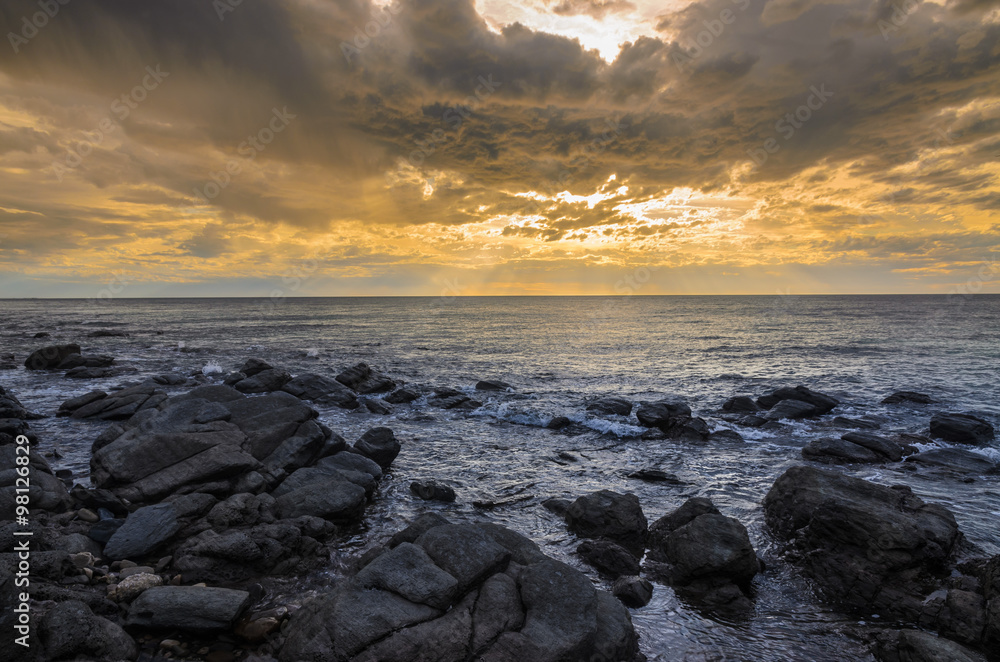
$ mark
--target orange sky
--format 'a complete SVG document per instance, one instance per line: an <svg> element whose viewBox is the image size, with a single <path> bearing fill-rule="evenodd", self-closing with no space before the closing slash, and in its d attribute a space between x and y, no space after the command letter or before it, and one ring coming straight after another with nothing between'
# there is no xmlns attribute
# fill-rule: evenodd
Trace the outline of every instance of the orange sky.
<svg viewBox="0 0 1000 662"><path fill-rule="evenodd" d="M677 293L1000 292L1000 6L992 1L922 2L714 0L690 4L619 0L408 0L386 3L289 0L231 5L192 0L71 2L32 27L37 3L14 0L0 8L5 43L0 51L0 296L94 296L113 281L123 296L266 296L277 287L291 295L671 294Z"/></svg>

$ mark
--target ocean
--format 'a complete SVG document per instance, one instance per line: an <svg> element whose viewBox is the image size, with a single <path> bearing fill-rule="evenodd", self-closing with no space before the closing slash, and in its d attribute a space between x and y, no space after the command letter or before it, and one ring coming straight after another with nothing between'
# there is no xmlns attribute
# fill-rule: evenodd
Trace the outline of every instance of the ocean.
<svg viewBox="0 0 1000 662"><path fill-rule="evenodd" d="M802 384L841 400L834 414L878 420L879 434L924 433L933 411L971 412L1000 425L1000 296L775 296L475 297L376 298L1 300L0 354L14 353L20 365L29 351L45 345L77 341L88 353L113 355L121 373L108 379L72 380L57 372L0 371L0 385L14 392L29 409L51 416L31 423L55 469L72 469L76 481L87 482L90 444L106 424L53 417L61 401L94 389L109 389L164 373L201 374L217 381L253 356L295 373L316 372L333 376L360 360L407 384L463 389L485 404L471 413L399 405L387 416L319 407L321 420L352 443L366 428L391 426L404 447L359 530L348 531L323 580L335 580L347 559L391 534L419 511L434 509L455 520L497 521L532 538L548 553L598 577L572 553L578 541L541 502L549 497L573 498L601 488L637 494L651 523L692 496L709 496L724 514L743 521L760 556L776 560L778 548L763 524L761 501L777 476L801 460L800 449L812 438L843 434L830 419L795 421L782 430L747 429L719 418L721 403L733 395L761 395L781 386ZM632 613L644 653L653 660L871 660L850 619L820 602L792 566L777 561L756 579L756 611L747 622L727 623L705 617L682 604L668 587L657 584L651 604ZM883 484L905 483L926 500L942 503L954 512L964 535L988 554L1000 553L1000 477L979 477L970 482L886 465L846 467L848 473ZM585 412L587 401L606 394L639 401L681 396L714 430L733 429L745 440L705 443L643 440L636 417L596 417ZM455 504L428 504L409 494L410 481L430 477L452 484L459 496ZM940 401L928 406L882 405L880 400L895 390L920 391ZM627 477L630 472L652 466L677 476L672 483L649 483ZM502 379L515 387L511 393L474 392L479 379ZM544 428L553 416L565 416L578 424L573 435ZM303 593L318 581L306 577L289 580L284 590ZM473 501L513 501L490 511L474 507ZM90 337L96 331L122 332L128 337ZM996 447L976 451L1000 459ZM171 394L186 388L162 387Z"/></svg>

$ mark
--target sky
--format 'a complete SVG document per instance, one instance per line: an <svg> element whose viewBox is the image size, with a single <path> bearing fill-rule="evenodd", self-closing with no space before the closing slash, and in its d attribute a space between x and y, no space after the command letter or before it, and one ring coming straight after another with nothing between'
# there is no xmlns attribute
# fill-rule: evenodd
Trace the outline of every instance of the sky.
<svg viewBox="0 0 1000 662"><path fill-rule="evenodd" d="M390 3L361 0L88 0L4 0L0 13L0 250L0 297L694 294L1000 293L1000 0L513 0L402 0Z"/></svg>

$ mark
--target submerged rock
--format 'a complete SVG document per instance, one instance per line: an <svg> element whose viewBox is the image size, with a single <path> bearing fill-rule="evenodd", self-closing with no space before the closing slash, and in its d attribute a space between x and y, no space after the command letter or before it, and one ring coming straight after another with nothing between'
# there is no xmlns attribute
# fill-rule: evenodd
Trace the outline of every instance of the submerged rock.
<svg viewBox="0 0 1000 662"><path fill-rule="evenodd" d="M995 430L989 422L970 414L960 414L940 413L933 416L930 422L930 437L941 439L949 442L976 445L986 445L995 438Z"/></svg>
<svg viewBox="0 0 1000 662"><path fill-rule="evenodd" d="M723 403L722 410L726 412L743 413L755 413L761 410L761 407L751 398L747 396L736 396L730 398Z"/></svg>
<svg viewBox="0 0 1000 662"><path fill-rule="evenodd" d="M816 406L804 401L793 399L782 399L773 406L764 414L763 418L768 421L775 421L783 419L796 419L809 417L817 415L819 411Z"/></svg>
<svg viewBox="0 0 1000 662"><path fill-rule="evenodd" d="M930 404L938 402L928 395L911 391L897 391L888 396L881 401L881 404L898 404L903 403Z"/></svg>
<svg viewBox="0 0 1000 662"><path fill-rule="evenodd" d="M475 386L476 390L491 391L505 391L514 388L509 384L499 380L481 380Z"/></svg>
<svg viewBox="0 0 1000 662"><path fill-rule="evenodd" d="M591 413L600 416L612 415L627 416L631 413L632 407L632 403L622 398L616 397L606 397L587 403L586 410Z"/></svg>
<svg viewBox="0 0 1000 662"><path fill-rule="evenodd" d="M577 570L544 556L532 542L507 529L494 525L457 525L428 520L420 534L369 561L358 574L306 604L288 623L286 641L279 655L281 662L361 660L374 662L451 661L471 659L546 662L583 659L602 654L609 660L633 661L638 651L637 639L627 610L613 596L598 590Z"/></svg>
<svg viewBox="0 0 1000 662"><path fill-rule="evenodd" d="M411 482L410 487L411 492L423 500L430 500L446 502L454 502L456 498L456 494L453 488L437 481L429 480Z"/></svg>
<svg viewBox="0 0 1000 662"><path fill-rule="evenodd" d="M577 547L577 553L589 564L602 573L612 578L617 578L621 576L638 575L640 571L639 559L631 552L623 547L609 540L597 539L599 540L586 540Z"/></svg>
<svg viewBox="0 0 1000 662"><path fill-rule="evenodd" d="M873 651L880 662L986 662L986 657L955 642L925 631L908 629L910 630L886 630L879 634Z"/></svg>

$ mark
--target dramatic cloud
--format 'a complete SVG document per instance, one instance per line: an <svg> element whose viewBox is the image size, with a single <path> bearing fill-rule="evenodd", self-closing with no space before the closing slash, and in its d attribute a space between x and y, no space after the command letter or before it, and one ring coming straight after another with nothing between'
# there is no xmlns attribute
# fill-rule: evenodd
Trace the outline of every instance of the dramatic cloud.
<svg viewBox="0 0 1000 662"><path fill-rule="evenodd" d="M265 295L282 276L314 266L300 294L439 294L445 282L454 294L613 293L623 273L658 266L646 292L943 291L976 276L987 292L1000 289L1000 268L977 277L1000 249L996 212L1000 203L1000 12L995 3L837 0L705 0L664 10L662 3L584 0L533 1L405 0L388 6L364 1L290 0L254 3L108 0L61 5L51 18L34 2L11 0L0 7L5 44L0 51L0 281L3 296L91 294L116 274L129 273L131 297L152 293Z"/></svg>

